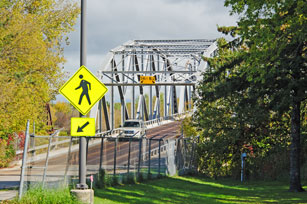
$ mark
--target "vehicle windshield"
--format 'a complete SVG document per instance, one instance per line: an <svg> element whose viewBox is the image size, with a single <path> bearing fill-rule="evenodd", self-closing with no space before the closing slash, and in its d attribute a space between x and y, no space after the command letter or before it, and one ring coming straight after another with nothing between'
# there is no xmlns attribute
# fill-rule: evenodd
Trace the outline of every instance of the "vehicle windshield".
<svg viewBox="0 0 307 204"><path fill-rule="evenodd" d="M139 122L135 121L126 121L123 126L124 127L140 127L140 126Z"/></svg>

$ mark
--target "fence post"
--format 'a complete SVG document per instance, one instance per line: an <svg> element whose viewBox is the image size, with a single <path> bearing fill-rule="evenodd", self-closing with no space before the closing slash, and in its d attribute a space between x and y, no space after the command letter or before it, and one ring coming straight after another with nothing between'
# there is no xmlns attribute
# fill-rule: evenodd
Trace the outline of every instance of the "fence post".
<svg viewBox="0 0 307 204"><path fill-rule="evenodd" d="M130 160L131 146L131 138L129 138L129 143L128 156L128 167L127 172L129 177L130 165Z"/></svg>
<svg viewBox="0 0 307 204"><path fill-rule="evenodd" d="M71 149L73 141L73 137L71 137L70 140L70 144L69 145L67 158L66 162L66 166L64 176L64 181L67 181L67 175L69 166L69 162L71 158Z"/></svg>
<svg viewBox="0 0 307 204"><path fill-rule="evenodd" d="M115 178L116 174L116 161L117 157L116 159L117 155L117 144L118 138L115 139L114 150L114 166L113 175Z"/></svg>
<svg viewBox="0 0 307 204"><path fill-rule="evenodd" d="M184 143L183 148L184 149L183 152L184 152L183 155L184 159L183 157L183 168L185 169L186 168L187 158L187 145L185 137L183 140L183 145Z"/></svg>
<svg viewBox="0 0 307 204"><path fill-rule="evenodd" d="M46 156L45 166L43 176L42 183L43 188L45 184L45 180L48 166L49 159L49 155L52 141L54 135L53 133L50 137L49 135L49 141L48 148Z"/></svg>
<svg viewBox="0 0 307 204"><path fill-rule="evenodd" d="M142 147L142 139L140 139L139 142L139 151L138 166L138 177L140 174L140 169L141 161Z"/></svg>
<svg viewBox="0 0 307 204"><path fill-rule="evenodd" d="M100 157L99 170L102 170L103 156L103 149L104 141L104 137L102 137L101 140Z"/></svg>
<svg viewBox="0 0 307 204"><path fill-rule="evenodd" d="M151 164L151 139L149 139L149 143L148 154L148 177L150 174L150 172L151 168L150 170Z"/></svg>
<svg viewBox="0 0 307 204"><path fill-rule="evenodd" d="M177 170L180 170L181 168L181 149L180 144L181 146L180 139L179 137L177 140L177 144L176 142L177 146L176 157Z"/></svg>
<svg viewBox="0 0 307 204"><path fill-rule="evenodd" d="M158 166L158 175L160 178L160 171L161 163L160 165L161 161L160 163L161 157L161 139L159 139L159 153Z"/></svg>
<svg viewBox="0 0 307 204"><path fill-rule="evenodd" d="M23 193L24 179L25 172L26 166L27 155L29 135L29 129L30 123L28 119L26 129L25 141L23 155L21 171L20 181L19 192L19 199L21 199Z"/></svg>

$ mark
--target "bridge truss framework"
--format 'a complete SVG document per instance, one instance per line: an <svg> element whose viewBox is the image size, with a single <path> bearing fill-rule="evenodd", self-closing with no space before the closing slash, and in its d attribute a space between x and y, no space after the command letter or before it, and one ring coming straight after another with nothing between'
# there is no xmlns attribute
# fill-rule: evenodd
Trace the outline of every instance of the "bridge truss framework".
<svg viewBox="0 0 307 204"><path fill-rule="evenodd" d="M108 92L91 111L90 117L97 118L98 128L97 132L107 131L115 129L115 117L120 117L121 125L128 119L140 119L145 121L157 119L161 117L166 118L178 113L183 113L193 108L192 96L195 90L197 83L202 77L201 73L205 71L208 66L206 62L201 59L202 56L211 57L215 55L217 49L216 40L198 39L192 40L137 40L129 41L118 47L109 51L105 58L101 68L98 72L98 78L109 88ZM154 84L140 84L140 76L154 76L156 80ZM121 113L116 115L114 108L116 100L121 103Z"/></svg>

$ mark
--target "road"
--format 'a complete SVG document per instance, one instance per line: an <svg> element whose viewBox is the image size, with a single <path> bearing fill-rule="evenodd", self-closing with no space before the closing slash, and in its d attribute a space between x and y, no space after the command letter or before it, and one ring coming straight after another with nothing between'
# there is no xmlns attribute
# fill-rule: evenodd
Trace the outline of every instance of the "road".
<svg viewBox="0 0 307 204"><path fill-rule="evenodd" d="M151 144L151 149L158 148L159 142L155 139L166 139L178 137L180 136L180 122L176 121L147 130L146 138L148 139L152 139ZM65 172L67 160L67 151L66 154L49 159L47 175L49 179L53 177L57 178L65 175ZM0 188L18 187L20 172L20 168L8 168L0 170ZM101 146L99 141L96 145L89 147L88 151L87 160L88 172L97 172L100 162L100 150ZM103 153L103 168L109 169L113 169L114 163L115 142L113 141L104 140ZM121 141L117 142L116 155L117 160L116 163L117 167L127 166L128 164L129 141ZM45 161L40 161L29 164L33 167L27 171L27 179L41 181L44 170L45 169L39 168L45 165ZM67 170L67 175L78 175L78 151L71 153L71 156L69 160L69 167ZM139 142L137 141L132 141L130 145L130 163L132 169L138 162ZM142 143L142 151L148 151L148 140ZM147 144L147 148L143 147Z"/></svg>

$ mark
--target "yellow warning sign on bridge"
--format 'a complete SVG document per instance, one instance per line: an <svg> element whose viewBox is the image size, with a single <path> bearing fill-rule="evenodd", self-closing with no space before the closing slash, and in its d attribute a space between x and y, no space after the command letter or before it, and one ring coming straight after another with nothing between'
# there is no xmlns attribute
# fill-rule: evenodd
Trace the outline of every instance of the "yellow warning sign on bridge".
<svg viewBox="0 0 307 204"><path fill-rule="evenodd" d="M71 136L95 136L95 119L93 118L71 118Z"/></svg>
<svg viewBox="0 0 307 204"><path fill-rule="evenodd" d="M108 90L106 86L89 71L85 66L81 66L73 76L61 87L59 92L66 98L70 101L70 102L81 114L86 115L91 109L95 104L97 102L105 95Z"/></svg>
<svg viewBox="0 0 307 204"><path fill-rule="evenodd" d="M155 77L153 76L140 76L140 83L143 84L155 84Z"/></svg>

